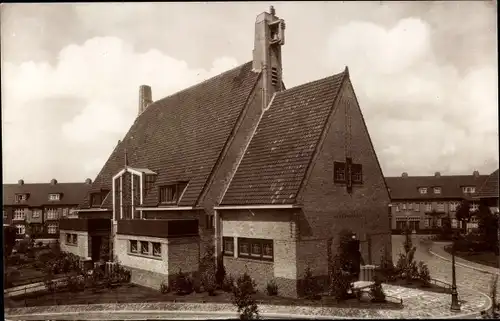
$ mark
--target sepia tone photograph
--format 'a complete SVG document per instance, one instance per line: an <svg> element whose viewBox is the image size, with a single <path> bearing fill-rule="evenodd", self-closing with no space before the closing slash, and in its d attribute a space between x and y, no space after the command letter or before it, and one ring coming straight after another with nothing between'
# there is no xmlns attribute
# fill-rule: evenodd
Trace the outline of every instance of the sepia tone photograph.
<svg viewBox="0 0 500 321"><path fill-rule="evenodd" d="M384 319L500 319L500 254L497 1L360 1L23 3L0 4L3 249L4 320L31 320Z"/></svg>

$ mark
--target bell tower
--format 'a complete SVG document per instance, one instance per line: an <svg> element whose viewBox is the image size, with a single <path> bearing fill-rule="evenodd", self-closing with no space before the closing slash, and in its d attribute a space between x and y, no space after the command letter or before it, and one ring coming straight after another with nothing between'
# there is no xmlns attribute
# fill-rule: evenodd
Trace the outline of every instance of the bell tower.
<svg viewBox="0 0 500 321"><path fill-rule="evenodd" d="M263 102L264 108L266 108L273 94L283 90L282 81L282 59L281 48L285 42L285 24L284 20L277 17L274 7L271 6L269 12L264 12L257 16L255 26L255 37L253 53L253 70L262 72L263 80Z"/></svg>

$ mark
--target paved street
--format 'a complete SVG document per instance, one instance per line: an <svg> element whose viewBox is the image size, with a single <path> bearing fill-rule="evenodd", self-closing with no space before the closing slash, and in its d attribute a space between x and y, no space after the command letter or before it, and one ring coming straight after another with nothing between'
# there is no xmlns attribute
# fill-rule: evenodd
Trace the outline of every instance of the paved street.
<svg viewBox="0 0 500 321"><path fill-rule="evenodd" d="M415 258L417 261L422 260L428 265L432 276L430 277L452 283L452 270L451 263L435 256L429 253L429 247L419 242L418 238L423 236L413 237L413 243L417 248ZM459 288L464 286L474 290L489 294L490 292L491 281L493 277L492 274L479 271L461 266L456 266L456 272L457 284ZM398 254L402 249L404 238L402 235L393 235L392 239L393 245L393 256L394 262L397 262ZM500 292L500 281L497 285L498 294Z"/></svg>

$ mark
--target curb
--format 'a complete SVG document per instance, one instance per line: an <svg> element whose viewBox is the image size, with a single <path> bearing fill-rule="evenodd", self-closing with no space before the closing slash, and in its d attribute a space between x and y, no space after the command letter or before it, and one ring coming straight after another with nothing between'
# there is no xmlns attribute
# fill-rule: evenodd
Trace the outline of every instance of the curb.
<svg viewBox="0 0 500 321"><path fill-rule="evenodd" d="M490 271L485 270L472 266L458 262L455 261L455 264L459 266L475 270L482 273L487 274L496 275L500 276L500 272L496 273L494 273ZM443 256L436 253L430 249L429 248L429 252L433 255L439 258L448 262L450 262L453 260L443 257Z"/></svg>

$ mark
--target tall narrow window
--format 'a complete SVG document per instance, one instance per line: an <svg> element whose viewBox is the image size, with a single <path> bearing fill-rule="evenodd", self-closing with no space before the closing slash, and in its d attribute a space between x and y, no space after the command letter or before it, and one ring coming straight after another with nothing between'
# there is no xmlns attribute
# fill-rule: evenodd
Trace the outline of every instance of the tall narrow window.
<svg viewBox="0 0 500 321"><path fill-rule="evenodd" d="M334 183L345 183L346 180L345 163L341 162L334 162Z"/></svg>
<svg viewBox="0 0 500 321"><path fill-rule="evenodd" d="M180 183L170 185L162 186L160 187L159 194L160 203L165 204L174 204L178 202L182 196L187 186L187 182L178 182Z"/></svg>
<svg viewBox="0 0 500 321"><path fill-rule="evenodd" d="M149 242L143 241L140 242L141 246L141 254L149 254Z"/></svg>
<svg viewBox="0 0 500 321"><path fill-rule="evenodd" d="M224 255L233 256L234 254L234 238L232 237L223 237L223 251Z"/></svg>
<svg viewBox="0 0 500 321"><path fill-rule="evenodd" d="M361 184L363 181L362 169L362 165L360 164L352 164L352 182L356 184Z"/></svg>
<svg viewBox="0 0 500 321"><path fill-rule="evenodd" d="M137 253L138 251L138 242L135 240L131 240L129 241L130 243L130 252L133 253Z"/></svg>

